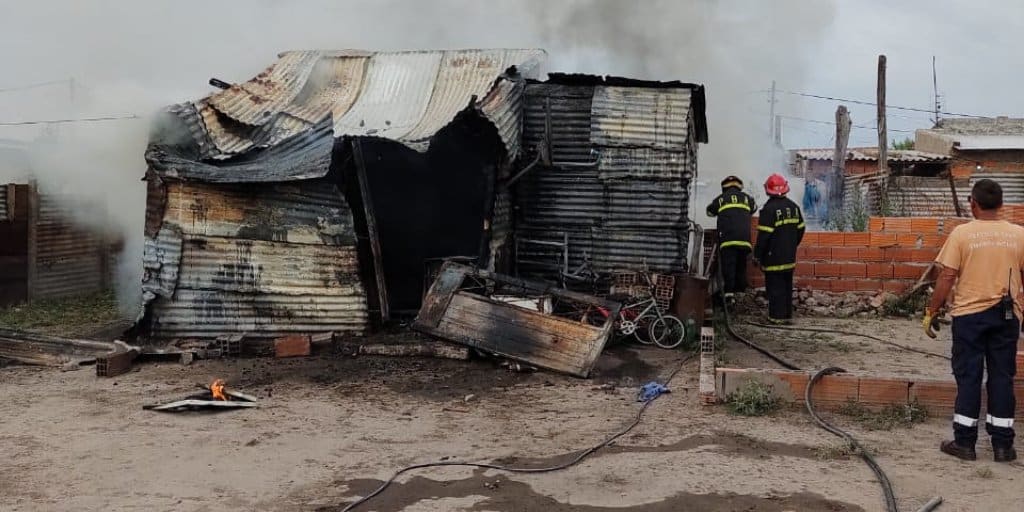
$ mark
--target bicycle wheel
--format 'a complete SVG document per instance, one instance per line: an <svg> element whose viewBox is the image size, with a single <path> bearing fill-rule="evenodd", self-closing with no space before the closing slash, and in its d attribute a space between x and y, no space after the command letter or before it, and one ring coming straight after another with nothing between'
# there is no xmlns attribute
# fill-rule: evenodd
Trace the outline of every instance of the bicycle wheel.
<svg viewBox="0 0 1024 512"><path fill-rule="evenodd" d="M640 343L646 345L650 345L654 344L654 340L650 336L650 328L657 319L654 315L644 315L634 320L636 325L635 330L633 333L634 338Z"/></svg>
<svg viewBox="0 0 1024 512"><path fill-rule="evenodd" d="M661 317L654 320L649 327L649 336L654 343L658 346L665 349L672 349L677 347L684 342L686 333L684 324L681 320L674 316L665 314Z"/></svg>

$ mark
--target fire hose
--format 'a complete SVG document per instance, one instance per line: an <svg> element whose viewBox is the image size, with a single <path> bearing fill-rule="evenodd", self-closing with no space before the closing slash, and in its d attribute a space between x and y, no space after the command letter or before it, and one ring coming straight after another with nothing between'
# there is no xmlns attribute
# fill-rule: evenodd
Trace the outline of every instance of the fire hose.
<svg viewBox="0 0 1024 512"><path fill-rule="evenodd" d="M398 477L405 473L419 469L435 467L464 467L495 470L512 473L525 474L532 474L547 473L566 469L575 465L629 433L640 424L647 409L660 395L653 398L644 401L634 418L629 424L600 443L581 452L571 460L565 463L549 467L535 468L525 468L505 466L487 463L477 463L454 461L446 461L417 464L408 466L399 470L372 492L348 505L341 512L349 512L384 492ZM682 369L685 364L694 358L696 354L690 354L679 361L679 365L665 380L666 387L671 381Z"/></svg>
<svg viewBox="0 0 1024 512"><path fill-rule="evenodd" d="M818 372L809 380L805 390L805 404L808 412L812 418L819 426L827 431L844 439L864 461L876 476L882 488L887 512L899 512L892 484L888 477L876 461L852 435L827 422L818 415L814 408L812 397L812 388L823 376L847 371L838 367L828 367ZM740 335L733 329L727 301L721 300L727 334L783 366L787 369L800 371L801 369L765 348ZM917 512L930 512L938 507L942 502L942 498L937 495L920 508ZM721 266L719 266L717 274L721 281ZM940 357L946 357L936 354L928 354ZM902 348L911 349L900 345L896 345ZM844 333L857 335L859 333Z"/></svg>

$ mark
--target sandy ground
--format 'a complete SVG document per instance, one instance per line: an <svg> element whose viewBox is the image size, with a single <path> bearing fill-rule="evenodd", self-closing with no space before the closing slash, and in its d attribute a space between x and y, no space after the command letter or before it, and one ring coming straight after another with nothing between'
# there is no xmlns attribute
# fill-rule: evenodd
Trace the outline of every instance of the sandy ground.
<svg viewBox="0 0 1024 512"><path fill-rule="evenodd" d="M581 380L540 373L515 375L489 361L451 361L325 356L292 360L254 359L198 362L187 367L172 363L145 363L129 374L113 379L98 379L89 368L73 372L17 366L0 369L0 510L335 511L372 489L402 465L443 460L487 461L536 467L560 462L629 423L637 412L636 386L675 370L683 353L625 346L605 353L593 379ZM635 431L573 468L553 473L528 475L454 468L421 470L404 476L383 495L358 510L400 511L882 511L880 488L859 459L821 457L838 439L813 425L803 411L789 410L764 418L739 418L718 407L699 406L696 397L697 364L690 361L670 384L673 393L654 402ZM992 464L988 447L980 447L981 462L958 463L936 451L938 441L948 435L948 419L938 418L908 430L865 432L840 415L834 419L870 445L893 481L903 509L914 510L934 495L944 495L944 511L1019 510L1024 466ZM196 384L218 377L263 399L261 409L213 413L166 414L142 410L141 405L191 394ZM753 357L730 344L725 357ZM879 359L894 358L880 349Z"/></svg>

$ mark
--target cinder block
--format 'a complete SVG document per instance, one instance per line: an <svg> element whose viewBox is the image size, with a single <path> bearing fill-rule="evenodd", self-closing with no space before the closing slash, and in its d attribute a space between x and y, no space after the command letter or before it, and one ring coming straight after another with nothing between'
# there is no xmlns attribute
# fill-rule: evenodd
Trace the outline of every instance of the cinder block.
<svg viewBox="0 0 1024 512"><path fill-rule="evenodd" d="M884 249L873 247L867 248L858 248L858 260L866 263L869 262L880 262L885 261L884 256Z"/></svg>
<svg viewBox="0 0 1024 512"><path fill-rule="evenodd" d="M889 233L869 233L869 247L878 247L883 248L897 246L897 235Z"/></svg>
<svg viewBox="0 0 1024 512"><path fill-rule="evenodd" d="M902 405L908 403L910 385L910 381L903 379L891 379L883 378L861 377L858 395L858 402L868 407L879 408L891 405Z"/></svg>
<svg viewBox="0 0 1024 512"><path fill-rule="evenodd" d="M831 250L831 257L834 262L853 261L859 261L859 249L855 247L838 247Z"/></svg>
<svg viewBox="0 0 1024 512"><path fill-rule="evenodd" d="M847 247L868 247L870 242L870 234L866 232L859 232L855 233L844 233L844 245Z"/></svg>
<svg viewBox="0 0 1024 512"><path fill-rule="evenodd" d="M300 357L309 356L311 352L311 341L309 335L290 335L285 337L275 339L274 343L275 357L281 358L288 357Z"/></svg>
<svg viewBox="0 0 1024 512"><path fill-rule="evenodd" d="M866 264L860 263L842 263L840 272L842 277L864 278L866 275Z"/></svg>
<svg viewBox="0 0 1024 512"><path fill-rule="evenodd" d="M931 415L946 414L952 414L953 410L957 387L954 381L921 380L912 382L909 392L909 402L915 401L926 408Z"/></svg>

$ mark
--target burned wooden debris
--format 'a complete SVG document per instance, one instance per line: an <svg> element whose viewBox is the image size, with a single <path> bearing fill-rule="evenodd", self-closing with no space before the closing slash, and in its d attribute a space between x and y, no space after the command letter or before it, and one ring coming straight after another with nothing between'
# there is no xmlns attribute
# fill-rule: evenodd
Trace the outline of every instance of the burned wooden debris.
<svg viewBox="0 0 1024 512"><path fill-rule="evenodd" d="M618 303L554 287L544 283L529 281L490 272L448 261L444 266L430 289L413 326L418 331L531 365L580 377L587 377L611 335L613 321L622 305ZM524 297L550 296L551 312L546 312L543 307L524 307L504 298L499 300L493 297L511 296ZM584 318L601 318L601 325L595 325ZM609 315L587 315L600 309Z"/></svg>
<svg viewBox="0 0 1024 512"><path fill-rule="evenodd" d="M258 407L258 399L253 396L228 388L222 379L217 379L208 386L198 385L205 392L191 395L181 399L161 404L144 405L142 409L164 412L209 411Z"/></svg>
<svg viewBox="0 0 1024 512"><path fill-rule="evenodd" d="M107 359L113 356L128 353L139 354L140 348L120 342L108 342L74 339L0 328L0 358L10 359L24 364L59 367L92 363L101 358Z"/></svg>

